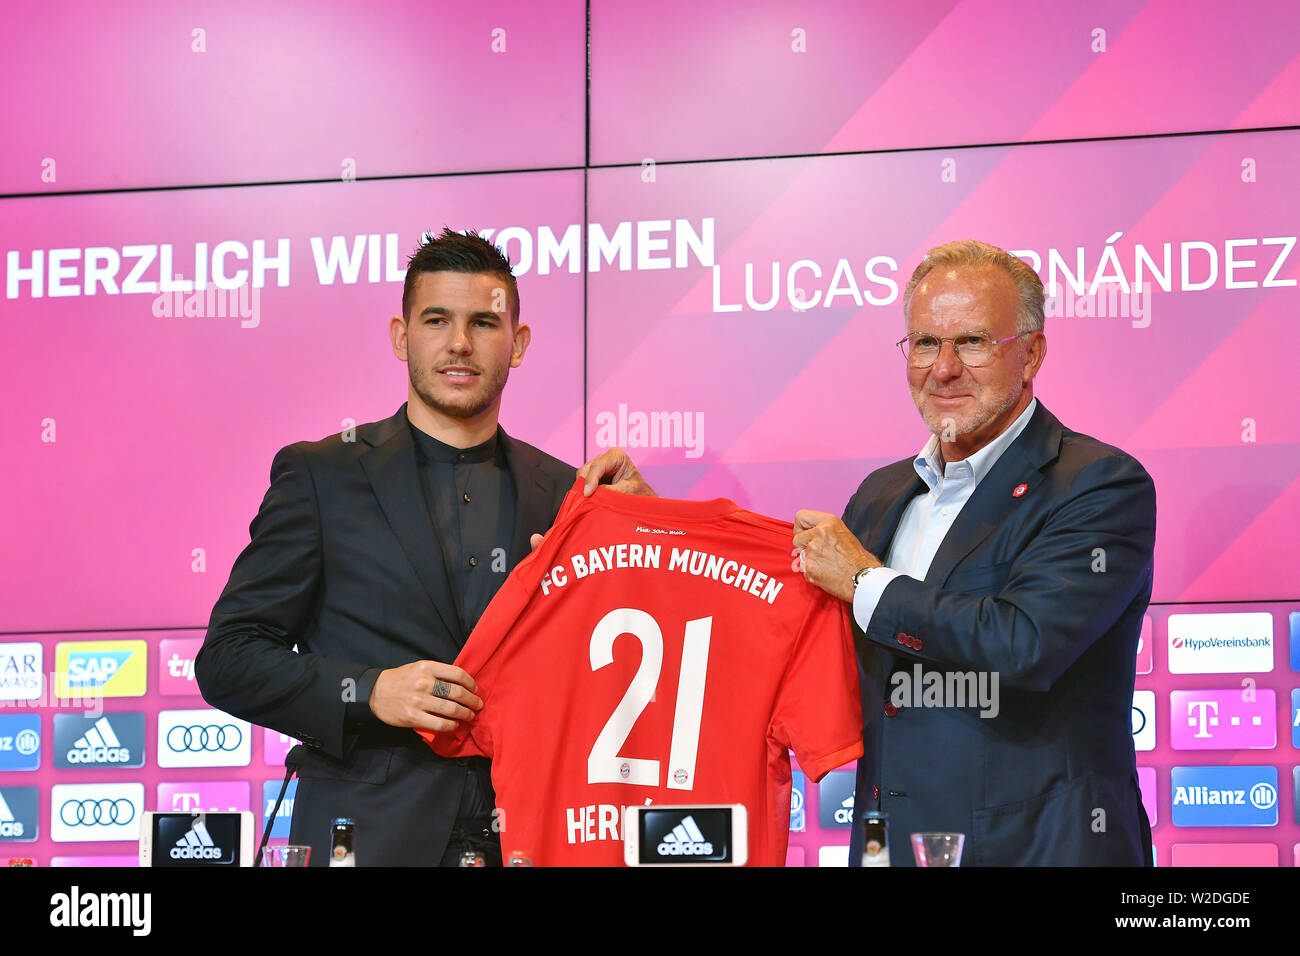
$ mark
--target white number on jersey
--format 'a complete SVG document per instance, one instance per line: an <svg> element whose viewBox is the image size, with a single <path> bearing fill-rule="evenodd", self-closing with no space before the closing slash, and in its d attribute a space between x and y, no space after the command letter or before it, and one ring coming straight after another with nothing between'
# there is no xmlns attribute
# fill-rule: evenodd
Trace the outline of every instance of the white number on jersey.
<svg viewBox="0 0 1300 956"><path fill-rule="evenodd" d="M622 757L618 752L656 690L663 660L663 641L660 626L650 614L633 608L618 608L607 613L596 626L590 639L590 663L593 673L613 662L613 644L617 637L626 633L640 640L643 650L641 663L629 687L595 741L588 757L588 783L619 783L657 787L660 780L660 761L651 759ZM712 617L691 620L686 624L669 760L671 772L666 785L672 789L692 790L693 786L705 686Z"/></svg>

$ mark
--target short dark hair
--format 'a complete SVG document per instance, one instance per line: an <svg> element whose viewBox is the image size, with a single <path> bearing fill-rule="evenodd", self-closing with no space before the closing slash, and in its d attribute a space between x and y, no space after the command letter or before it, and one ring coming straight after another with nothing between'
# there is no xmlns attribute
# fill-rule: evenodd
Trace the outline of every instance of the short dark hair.
<svg viewBox="0 0 1300 956"><path fill-rule="evenodd" d="M402 314L404 319L408 318L416 281L420 273L447 272L470 274L488 274L500 277L512 296L512 321L517 323L519 315L519 297L517 285L509 259L503 252L475 231L460 233L445 227L440 235L434 236L432 232L426 232L408 262L403 291Z"/></svg>

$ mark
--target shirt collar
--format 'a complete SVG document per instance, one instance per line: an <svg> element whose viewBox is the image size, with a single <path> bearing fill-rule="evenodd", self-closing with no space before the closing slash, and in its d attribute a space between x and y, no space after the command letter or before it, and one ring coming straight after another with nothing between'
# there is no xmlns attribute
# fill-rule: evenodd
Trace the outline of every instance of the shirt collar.
<svg viewBox="0 0 1300 956"><path fill-rule="evenodd" d="M486 442L467 448L457 448L440 441L419 429L407 419L417 447L429 461L447 463L480 463L494 459L498 446L499 428Z"/></svg>
<svg viewBox="0 0 1300 956"><path fill-rule="evenodd" d="M1037 399L1033 398L1027 407L1005 430L986 445L960 462L946 463L944 478L972 479L975 486L990 471L995 463L1026 427L1037 406ZM932 433L914 461L914 468L919 476L933 492L941 480L937 468L939 457L939 438Z"/></svg>

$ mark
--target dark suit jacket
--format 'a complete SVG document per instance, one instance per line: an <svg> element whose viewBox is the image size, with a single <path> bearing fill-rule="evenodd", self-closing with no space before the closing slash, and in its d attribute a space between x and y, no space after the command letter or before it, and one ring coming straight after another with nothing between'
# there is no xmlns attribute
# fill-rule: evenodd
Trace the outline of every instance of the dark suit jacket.
<svg viewBox="0 0 1300 956"><path fill-rule="evenodd" d="M251 541L234 564L228 584L216 604L194 670L204 697L213 707L301 739L310 749L300 770L290 840L313 846L312 863L324 865L328 853L330 820L338 815L355 818L357 865L436 865L444 852L469 770L466 762L440 758L412 730L388 727L374 718L365 705L379 670L425 659L453 662L466 639L455 612L449 580L420 487L414 447L404 404L392 418L358 426L352 442L338 436L284 447L273 459L270 487L250 528ZM519 500L508 570L530 552L529 534L548 530L575 477L574 468L500 432ZM347 720L349 699L360 703L363 721Z"/></svg>
<svg viewBox="0 0 1300 956"><path fill-rule="evenodd" d="M865 755L858 765L852 861L860 860L863 812L878 807L889 813L889 840L893 865L912 865L911 832L954 831L967 835L962 865L1141 865L1149 859L1150 831L1138 789L1131 725L1136 649L1151 590L1156 508L1153 482L1135 458L1064 426L1040 403L1024 430L984 476L945 537L923 581L901 576L886 587L865 635L858 633L864 712ZM909 458L869 474L849 503L843 519L868 550L884 561L907 503L926 489ZM995 717L981 718L977 707L888 706L897 671L913 675L917 662L926 670L997 673L1000 709Z"/></svg>

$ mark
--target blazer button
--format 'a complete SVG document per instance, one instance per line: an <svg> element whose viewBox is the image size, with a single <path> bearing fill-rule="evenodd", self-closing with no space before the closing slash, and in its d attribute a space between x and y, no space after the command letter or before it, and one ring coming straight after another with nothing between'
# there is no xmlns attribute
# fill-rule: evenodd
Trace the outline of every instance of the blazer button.
<svg viewBox="0 0 1300 956"><path fill-rule="evenodd" d="M886 716L891 717L895 716L898 713L899 709L896 705L891 702L886 702L884 705L883 710Z"/></svg>

